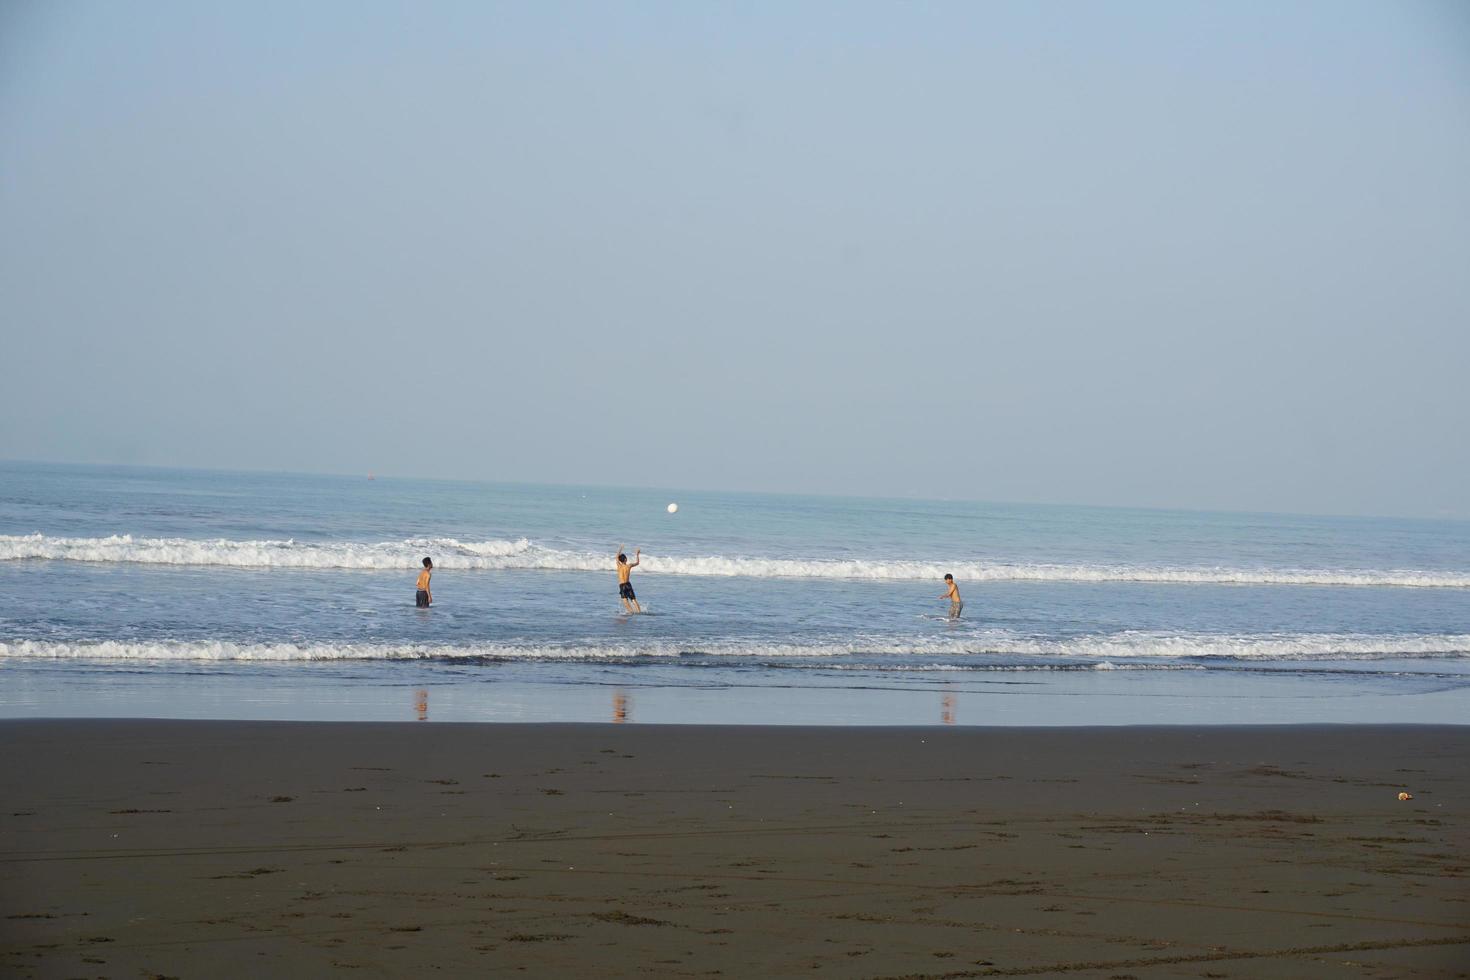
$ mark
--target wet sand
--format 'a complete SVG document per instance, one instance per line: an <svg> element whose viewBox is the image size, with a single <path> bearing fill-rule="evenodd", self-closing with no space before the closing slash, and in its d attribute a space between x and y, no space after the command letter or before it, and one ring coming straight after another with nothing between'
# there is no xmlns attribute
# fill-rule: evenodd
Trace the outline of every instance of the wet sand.
<svg viewBox="0 0 1470 980"><path fill-rule="evenodd" d="M141 721L0 721L0 975L22 977L441 975L836 977L1061 975L1085 977L1433 977L1470 975L1470 727L847 729L556 725L332 724Z"/></svg>

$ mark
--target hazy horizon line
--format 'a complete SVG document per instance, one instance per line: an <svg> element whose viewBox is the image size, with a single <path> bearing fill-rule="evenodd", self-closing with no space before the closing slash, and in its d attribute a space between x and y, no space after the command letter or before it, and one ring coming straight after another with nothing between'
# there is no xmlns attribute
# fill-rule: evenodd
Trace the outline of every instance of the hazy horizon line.
<svg viewBox="0 0 1470 980"><path fill-rule="evenodd" d="M962 503L998 506L1071 508L1128 511L1172 512L1176 513L1375 520L1396 520L1463 523L1470 521L1470 516L1447 513L1435 515L1411 514L1377 514L1354 512L1321 512L1261 510L1043 500L1001 500L958 496L932 497L919 494L899 495L761 489L736 489L689 486L681 487L652 485L524 479L493 479L482 477L425 475L404 475L388 471L299 470L263 467L220 467L186 464L30 459L0 456L0 465L19 465L130 469L227 474L231 473L286 476L351 478L529 487L540 486L571 488L794 497L884 501L915 501L933 503Z"/></svg>

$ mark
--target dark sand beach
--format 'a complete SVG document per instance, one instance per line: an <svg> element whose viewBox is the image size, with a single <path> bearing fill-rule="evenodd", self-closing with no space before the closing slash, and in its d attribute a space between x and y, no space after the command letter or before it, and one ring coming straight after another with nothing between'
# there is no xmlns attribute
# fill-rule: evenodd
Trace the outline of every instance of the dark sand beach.
<svg viewBox="0 0 1470 980"><path fill-rule="evenodd" d="M1415 727L1012 729L842 729L564 725L323 724L143 721L0 721L0 974L16 977L188 977L364 975L727 976L1434 977L1470 973L1470 728Z"/></svg>

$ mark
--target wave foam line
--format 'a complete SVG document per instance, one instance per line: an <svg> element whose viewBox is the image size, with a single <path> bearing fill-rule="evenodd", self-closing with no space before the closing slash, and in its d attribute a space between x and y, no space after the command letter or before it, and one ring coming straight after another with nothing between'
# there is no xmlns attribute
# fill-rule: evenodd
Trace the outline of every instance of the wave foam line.
<svg viewBox="0 0 1470 980"><path fill-rule="evenodd" d="M608 572L611 567L611 555L548 548L526 539L464 542L451 538L427 538L382 542L137 538L127 534L94 539L38 535L0 535L0 561L31 559L87 562L270 568L402 570L415 567L422 556L432 555L438 569L465 570L511 569ZM707 556L703 557L643 557L643 572L712 577L767 577L866 580L935 580L950 572L960 581L1109 582L1441 588L1470 588L1470 572L1411 570L1257 569L995 563L984 562L889 561Z"/></svg>
<svg viewBox="0 0 1470 980"><path fill-rule="evenodd" d="M839 664L842 658L879 657L949 658L953 663L894 664L897 669L1008 669L1010 665L994 663L995 658L1092 662L1095 669L1123 669L1115 661L1206 662L1212 660L1291 661L1470 658L1470 634L1391 636L1317 634L1244 636L1192 634L1174 635L1136 632L1064 639L1027 638L990 630L970 638L902 640L887 638L789 644L729 641L712 644L686 643L539 644L510 641L464 645L353 643L240 643L231 641L81 642L23 640L0 643L0 659L64 659L114 661L266 661L507 660L604 661L697 656L751 662L809 659ZM1015 665L1015 670L1038 666L1033 663Z"/></svg>
<svg viewBox="0 0 1470 980"><path fill-rule="evenodd" d="M484 569L539 566L515 563L528 557L534 549L529 540L462 543L453 539L410 539L399 542L364 543L336 541L305 543L288 540L249 540L161 538L135 538L131 535L117 535L101 538L68 538L36 534L20 536L0 535L0 560L42 559L79 562L219 566L250 568L355 569L400 569L417 564L422 555L434 554L437 567Z"/></svg>

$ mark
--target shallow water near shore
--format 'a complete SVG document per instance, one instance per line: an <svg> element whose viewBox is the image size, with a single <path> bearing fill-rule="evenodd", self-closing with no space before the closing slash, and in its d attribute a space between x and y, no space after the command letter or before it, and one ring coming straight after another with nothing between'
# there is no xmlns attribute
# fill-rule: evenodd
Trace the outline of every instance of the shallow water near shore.
<svg viewBox="0 0 1470 980"><path fill-rule="evenodd" d="M1470 715L1470 528L1465 522L1253 515L491 484L0 463L0 716L910 725L981 725L1464 722ZM633 580L651 616L620 615L610 557L619 544L647 552ZM424 553L435 557L434 609L412 608L414 568ZM962 620L946 620L940 576L953 572L967 602Z"/></svg>

